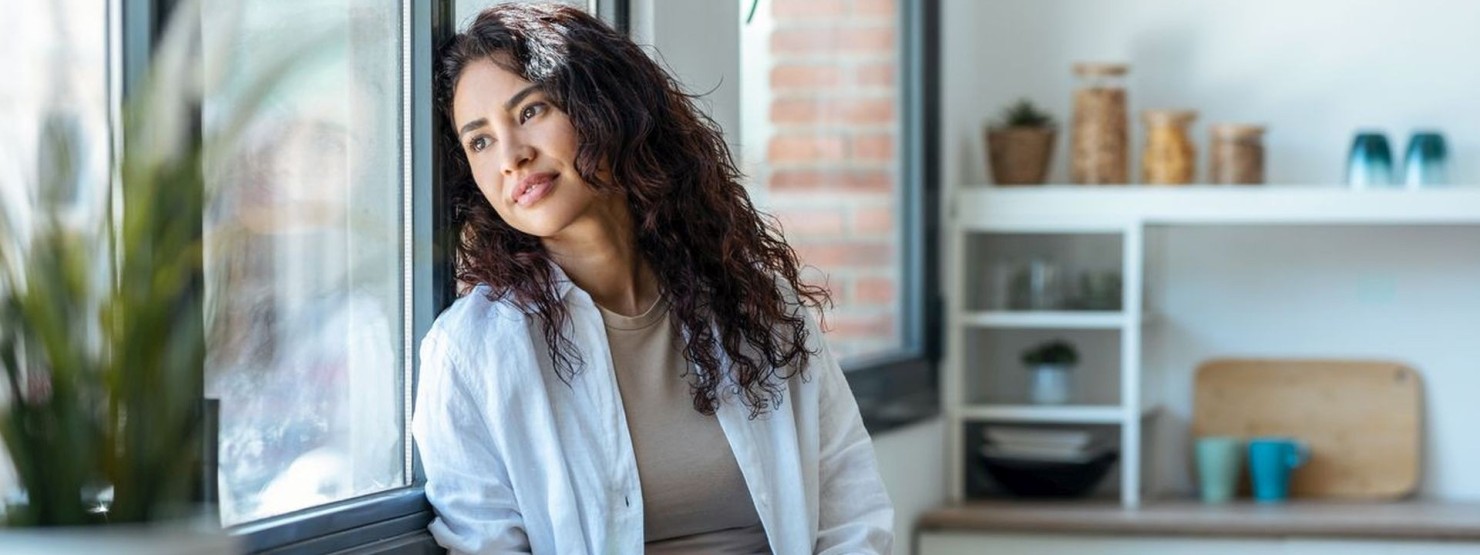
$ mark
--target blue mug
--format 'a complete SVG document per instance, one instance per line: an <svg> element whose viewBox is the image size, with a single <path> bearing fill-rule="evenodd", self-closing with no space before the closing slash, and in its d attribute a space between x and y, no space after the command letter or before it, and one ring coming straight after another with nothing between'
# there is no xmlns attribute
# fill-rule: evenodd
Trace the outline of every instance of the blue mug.
<svg viewBox="0 0 1480 555"><path fill-rule="evenodd" d="M1347 181L1350 187L1359 189L1374 188L1389 188L1395 185L1393 173L1393 157L1386 137L1381 131L1361 131L1354 138L1348 160Z"/></svg>
<svg viewBox="0 0 1480 555"><path fill-rule="evenodd" d="M1252 485L1255 500L1261 502L1281 502L1288 498L1290 475L1291 471L1304 464L1308 458L1308 450L1305 444L1294 439L1282 437L1260 437L1249 441L1249 462Z"/></svg>
<svg viewBox="0 0 1480 555"><path fill-rule="evenodd" d="M1439 132L1426 131L1424 132L1415 132L1410 139L1405 161L1404 183L1409 188L1420 188L1447 184L1447 148L1443 137Z"/></svg>

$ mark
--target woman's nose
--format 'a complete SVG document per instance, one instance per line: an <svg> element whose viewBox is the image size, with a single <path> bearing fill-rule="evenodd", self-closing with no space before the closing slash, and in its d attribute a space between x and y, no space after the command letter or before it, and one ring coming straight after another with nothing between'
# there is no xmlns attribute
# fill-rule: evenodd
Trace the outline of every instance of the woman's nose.
<svg viewBox="0 0 1480 555"><path fill-rule="evenodd" d="M500 156L502 171L505 175L512 175L518 173L534 156L534 150L532 146L522 140L508 140L502 142Z"/></svg>

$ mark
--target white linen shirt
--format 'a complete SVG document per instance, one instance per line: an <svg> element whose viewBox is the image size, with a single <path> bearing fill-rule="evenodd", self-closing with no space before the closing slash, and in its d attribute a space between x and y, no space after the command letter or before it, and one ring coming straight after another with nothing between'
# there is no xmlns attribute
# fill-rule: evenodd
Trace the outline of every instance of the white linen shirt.
<svg viewBox="0 0 1480 555"><path fill-rule="evenodd" d="M571 315L569 331L586 365L567 385L556 376L538 319L527 318L509 300L488 301L488 288L480 285L438 317L422 344L419 387L412 426L426 473L425 493L438 516L428 527L438 542L453 553L635 554L644 552L643 502L636 463L601 315L592 298L557 270L559 293ZM877 470L874 450L844 376L808 314L808 347L814 354L804 376L787 379L781 406L754 419L736 397L723 398L716 415L738 462L774 554L890 553L894 511Z"/></svg>

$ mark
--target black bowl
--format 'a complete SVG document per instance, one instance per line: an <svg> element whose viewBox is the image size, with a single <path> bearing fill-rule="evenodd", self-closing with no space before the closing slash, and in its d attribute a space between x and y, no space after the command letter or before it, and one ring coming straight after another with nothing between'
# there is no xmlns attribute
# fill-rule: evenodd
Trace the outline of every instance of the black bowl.
<svg viewBox="0 0 1480 555"><path fill-rule="evenodd" d="M1119 457L1115 451L1108 451L1091 459L1080 462L1051 461L987 455L982 455L986 472L1007 492L1022 497L1053 497L1060 498L1079 497L1085 495L1099 483Z"/></svg>

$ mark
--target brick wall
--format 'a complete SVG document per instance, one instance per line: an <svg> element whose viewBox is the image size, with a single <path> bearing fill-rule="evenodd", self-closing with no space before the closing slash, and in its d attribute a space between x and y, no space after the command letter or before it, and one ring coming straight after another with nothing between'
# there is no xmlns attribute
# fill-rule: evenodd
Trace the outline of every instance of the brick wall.
<svg viewBox="0 0 1480 555"><path fill-rule="evenodd" d="M770 68L769 135L759 181L765 184L770 211L780 219L788 239L806 263L819 269L808 273L809 279L820 284L825 279L837 305L827 316L829 342L836 353L846 356L887 351L899 345L899 241L897 235L899 119L896 77L898 60L896 0L776 0L771 7L774 24L769 40Z"/></svg>

